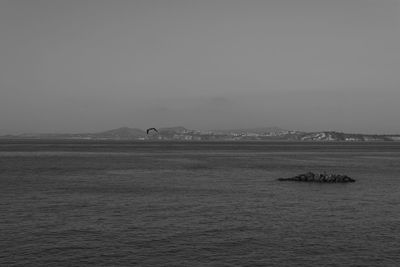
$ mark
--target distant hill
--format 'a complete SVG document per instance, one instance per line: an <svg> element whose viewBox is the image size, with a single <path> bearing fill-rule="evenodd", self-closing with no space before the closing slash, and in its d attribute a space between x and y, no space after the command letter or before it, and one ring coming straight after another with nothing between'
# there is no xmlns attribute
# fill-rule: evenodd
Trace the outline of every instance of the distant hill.
<svg viewBox="0 0 400 267"><path fill-rule="evenodd" d="M103 132L92 134L90 134L91 136L99 138L114 139L136 139L142 137L142 138L146 136L146 132L143 130L135 128L124 127L120 127L122 128L119 128Z"/></svg>
<svg viewBox="0 0 400 267"><path fill-rule="evenodd" d="M232 133L236 134L245 133L253 133L258 134L273 133L277 133L275 134L281 133L288 132L288 131L278 127L260 127L256 128L250 128L238 129L218 130L213 130L213 132L223 133L225 134Z"/></svg>
<svg viewBox="0 0 400 267"><path fill-rule="evenodd" d="M172 132L177 133L183 133L188 131L189 130L182 126L178 126L174 127L168 127L160 128L157 130L161 133L168 133Z"/></svg>
<svg viewBox="0 0 400 267"><path fill-rule="evenodd" d="M87 133L67 134L69 133L53 134L44 133L36 134L27 134L13 135L1 136L1 138L6 139L113 139L118 140L125 139L129 140L130 139L138 139L146 137L146 132L143 130L134 128L124 127L120 128L114 129L102 132L94 133Z"/></svg>
<svg viewBox="0 0 400 267"><path fill-rule="evenodd" d="M175 126L177 127L169 127L159 128L158 130L160 134L169 134L184 133L188 131L185 127L179 126Z"/></svg>
<svg viewBox="0 0 400 267"><path fill-rule="evenodd" d="M324 131L322 132L304 133L299 136L299 141L396 141L400 140L399 136L393 135L380 135L360 134L356 134L346 133L331 131Z"/></svg>

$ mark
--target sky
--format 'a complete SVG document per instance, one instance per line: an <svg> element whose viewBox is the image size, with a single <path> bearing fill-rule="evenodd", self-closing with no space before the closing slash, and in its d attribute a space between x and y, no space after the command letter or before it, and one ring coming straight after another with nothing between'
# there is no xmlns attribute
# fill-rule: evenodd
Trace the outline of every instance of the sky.
<svg viewBox="0 0 400 267"><path fill-rule="evenodd" d="M145 0L0 0L0 133L69 132L94 132L125 126L138 128L180 126L192 129L227 129L277 126L286 129L309 131L332 130L348 132L379 133L400 133L400 0Z"/></svg>

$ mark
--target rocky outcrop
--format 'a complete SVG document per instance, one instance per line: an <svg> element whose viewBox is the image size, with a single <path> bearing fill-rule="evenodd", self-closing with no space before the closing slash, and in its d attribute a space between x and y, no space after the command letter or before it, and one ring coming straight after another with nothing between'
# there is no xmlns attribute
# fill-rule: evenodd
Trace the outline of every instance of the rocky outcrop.
<svg viewBox="0 0 400 267"><path fill-rule="evenodd" d="M323 173L321 174L310 172L307 173L298 175L293 177L287 178L278 178L279 181L289 181L308 182L329 183L342 183L355 182L355 180L350 177L346 175L336 174L331 174Z"/></svg>

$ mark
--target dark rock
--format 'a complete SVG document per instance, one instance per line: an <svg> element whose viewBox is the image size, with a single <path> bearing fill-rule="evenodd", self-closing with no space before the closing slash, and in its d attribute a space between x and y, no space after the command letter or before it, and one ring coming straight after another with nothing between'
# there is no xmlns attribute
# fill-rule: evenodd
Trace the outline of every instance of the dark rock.
<svg viewBox="0 0 400 267"><path fill-rule="evenodd" d="M305 175L307 179L307 181L314 181L315 174L311 172L306 173Z"/></svg>
<svg viewBox="0 0 400 267"><path fill-rule="evenodd" d="M285 178L278 178L279 181L293 181L310 182L331 183L342 183L355 182L355 180L350 177L346 175L336 174L328 174L326 173L316 174L312 172L308 172L308 173L298 175L293 177Z"/></svg>

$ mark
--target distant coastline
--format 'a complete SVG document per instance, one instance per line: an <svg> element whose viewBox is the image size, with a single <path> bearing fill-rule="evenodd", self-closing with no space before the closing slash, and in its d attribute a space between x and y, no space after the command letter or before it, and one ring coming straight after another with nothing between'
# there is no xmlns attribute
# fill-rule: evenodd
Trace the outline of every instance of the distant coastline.
<svg viewBox="0 0 400 267"><path fill-rule="evenodd" d="M363 134L346 133L333 131L307 132L291 130L286 130L275 127L256 128L250 129L216 130L204 131L187 129L184 127L180 126L178 127L159 128L159 132L148 135L145 130L135 128L123 127L107 131L95 133L82 133L70 134L66 133L52 134L48 133L34 134L28 134L6 135L0 136L0 139L56 139L79 140L114 140L163 141L301 141L344 142L364 142L387 141L400 141L400 134L389 135Z"/></svg>

